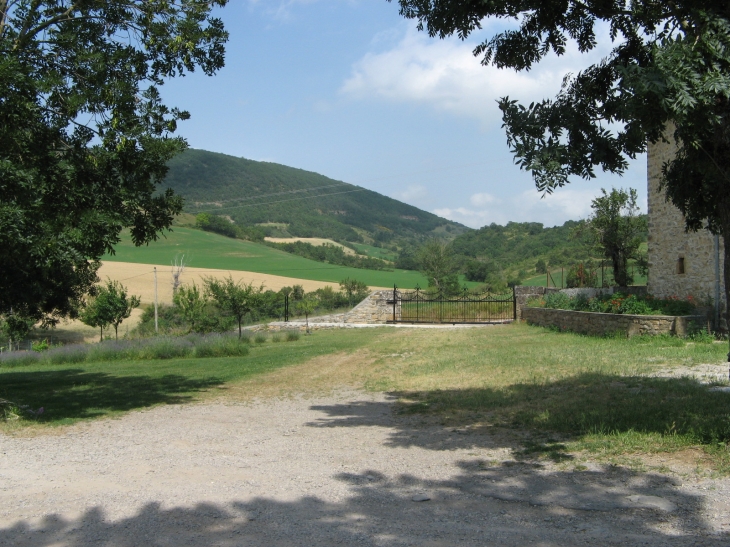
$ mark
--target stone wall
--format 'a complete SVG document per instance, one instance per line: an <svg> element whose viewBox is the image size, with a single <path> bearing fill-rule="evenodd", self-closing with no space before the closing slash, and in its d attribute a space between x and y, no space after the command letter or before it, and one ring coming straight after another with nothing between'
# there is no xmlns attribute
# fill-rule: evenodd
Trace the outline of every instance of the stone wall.
<svg viewBox="0 0 730 547"><path fill-rule="evenodd" d="M525 307L522 311L522 318L529 324L545 327L554 327L567 331L600 336L617 333L624 334L628 337L641 334L671 334L679 336L686 336L691 322L704 326L705 316L658 316L611 314L565 310Z"/></svg>
<svg viewBox="0 0 730 547"><path fill-rule="evenodd" d="M674 143L658 143L649 146L647 158L648 172L648 213L649 217L648 256L649 266L648 293L658 297L676 296L682 298L692 295L696 298L714 303L716 278L715 273L715 261L716 257L714 236L705 230L694 233L685 233L683 216L678 209L666 200L664 192L660 190L662 164L674 157L676 150ZM720 298L721 310L724 306L723 255L724 251L723 240L719 237Z"/></svg>
<svg viewBox="0 0 730 547"><path fill-rule="evenodd" d="M343 323L359 323L363 324L378 323L385 323L393 320L393 290L381 290L374 291L364 300L343 316ZM396 319L400 318L400 305L396 303Z"/></svg>

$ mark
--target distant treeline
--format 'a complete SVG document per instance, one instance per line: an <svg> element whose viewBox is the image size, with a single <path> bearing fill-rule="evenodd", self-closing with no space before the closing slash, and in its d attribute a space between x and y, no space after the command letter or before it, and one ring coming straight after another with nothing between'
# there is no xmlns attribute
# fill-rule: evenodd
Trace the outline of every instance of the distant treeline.
<svg viewBox="0 0 730 547"><path fill-rule="evenodd" d="M357 255L347 254L341 247L329 244L315 246L307 242L298 241L289 243L277 243L266 241L267 245L302 257L322 262L356 268L375 270L392 270L392 265L384 260Z"/></svg>
<svg viewBox="0 0 730 547"><path fill-rule="evenodd" d="M522 223L510 222L504 226L494 224L461 234L451 241L447 246L459 272L469 281L484 283L496 288L517 284L528 277L544 273L551 268L563 268L567 270L580 264L591 264L592 260L601 260L582 235L580 229L584 221L567 221L562 226L545 227L540 223ZM418 248L403 248L395 262L395 267L401 269L420 269L418 258Z"/></svg>

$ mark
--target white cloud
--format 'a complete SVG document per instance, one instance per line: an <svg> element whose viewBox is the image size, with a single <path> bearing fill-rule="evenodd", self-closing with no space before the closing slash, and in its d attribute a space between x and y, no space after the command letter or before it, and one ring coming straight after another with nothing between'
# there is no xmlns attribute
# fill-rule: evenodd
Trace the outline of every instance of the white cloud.
<svg viewBox="0 0 730 547"><path fill-rule="evenodd" d="M411 184L404 190L393 195L394 198L408 203L415 204L422 202L431 195L425 186L418 184Z"/></svg>
<svg viewBox="0 0 730 547"><path fill-rule="evenodd" d="M479 193L471 195L470 200L471 204L475 206L481 206L494 203L498 203L501 201L494 196L488 193Z"/></svg>
<svg viewBox="0 0 730 547"><path fill-rule="evenodd" d="M474 207L441 208L432 211L438 215L474 228L478 228L493 223L505 225L508 221L521 222L541 222L547 226L561 225L568 220L578 220L589 216L591 200L597 195L595 189L578 190L562 188L550 195L543 196L535 189L525 191L505 200L494 199L490 201L480 197L475 200L475 196L486 196L493 197L488 194L474 194L470 200Z"/></svg>
<svg viewBox="0 0 730 547"><path fill-rule="evenodd" d="M389 50L367 54L354 64L351 74L339 89L343 95L360 100L375 98L396 102L419 103L429 105L438 110L478 119L487 124L493 124L502 118L495 101L506 95L527 102L554 96L567 72L575 72L604 55L610 46L587 55L581 55L576 48L570 48L564 57L547 57L531 71L518 73L509 69L499 69L493 66L482 66L472 53L473 45L455 39L437 40L411 28L399 42Z"/></svg>

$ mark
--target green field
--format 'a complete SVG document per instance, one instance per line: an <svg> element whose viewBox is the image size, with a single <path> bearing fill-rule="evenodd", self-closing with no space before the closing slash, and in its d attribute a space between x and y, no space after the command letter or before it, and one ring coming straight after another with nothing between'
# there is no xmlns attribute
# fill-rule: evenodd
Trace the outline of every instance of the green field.
<svg viewBox="0 0 730 547"><path fill-rule="evenodd" d="M351 243L354 248L361 254L394 262L397 257L397 253L384 248L360 243Z"/></svg>
<svg viewBox="0 0 730 547"><path fill-rule="evenodd" d="M184 254L186 264L191 267L257 272L294 278L337 283L347 277L359 280L370 286L391 287L396 284L400 287L409 288L427 285L426 279L418 272L404 270L378 271L344 267L310 260L256 243L228 238L220 235L182 227L176 227L158 241L142 247L135 247L131 242L128 231L123 232L121 243L116 246L116 254L105 256L102 260L148 264L169 264L178 256Z"/></svg>

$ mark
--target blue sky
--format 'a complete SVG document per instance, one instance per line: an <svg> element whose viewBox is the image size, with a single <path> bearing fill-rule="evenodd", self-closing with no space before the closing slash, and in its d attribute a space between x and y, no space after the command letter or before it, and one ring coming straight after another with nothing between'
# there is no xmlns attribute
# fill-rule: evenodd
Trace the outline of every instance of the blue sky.
<svg viewBox="0 0 730 547"><path fill-rule="evenodd" d="M488 22L482 32L466 41L431 39L398 14L398 5L381 0L234 0L219 13L230 33L225 68L211 79L198 73L168 82L163 90L167 102L191 112L192 119L179 125L179 132L193 147L315 171L332 178L360 185L472 227L511 221L537 221L549 226L588 216L591 200L604 187L637 188L645 211L646 193L646 157L639 157L623 177L601 174L593 181L578 180L542 200L530 177L513 164L495 100L504 95L527 102L555 95L566 72L575 72L611 49L607 39L589 58L571 50L564 57L548 59L527 74L484 67L470 54L474 45L500 28Z"/></svg>

